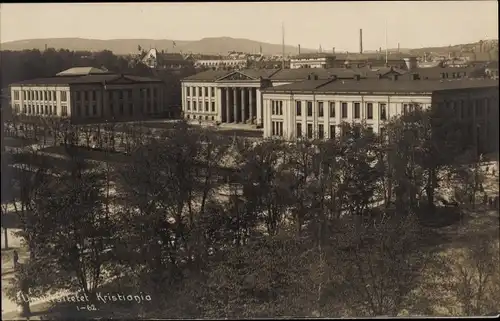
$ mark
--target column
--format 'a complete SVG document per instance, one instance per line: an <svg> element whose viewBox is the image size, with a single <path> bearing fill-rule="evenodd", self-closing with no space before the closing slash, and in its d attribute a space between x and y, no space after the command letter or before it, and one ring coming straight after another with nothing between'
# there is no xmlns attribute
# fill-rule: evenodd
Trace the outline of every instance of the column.
<svg viewBox="0 0 500 321"><path fill-rule="evenodd" d="M238 90L235 86L233 89L233 113L234 111L233 117L233 121L234 123L238 123L237 111L238 107L237 106L237 90Z"/></svg>
<svg viewBox="0 0 500 321"><path fill-rule="evenodd" d="M263 118L262 99L260 89L256 89L256 115L257 119L256 122L258 125L264 125Z"/></svg>
<svg viewBox="0 0 500 321"><path fill-rule="evenodd" d="M253 98L254 94L254 90L253 88L249 88L249 117L252 124L253 124L253 110L254 108L253 103L254 99Z"/></svg>
<svg viewBox="0 0 500 321"><path fill-rule="evenodd" d="M247 117L247 111L246 94L247 88L241 88L241 121L242 123L246 123Z"/></svg>
<svg viewBox="0 0 500 321"><path fill-rule="evenodd" d="M215 89L216 91L216 100L215 98L216 111L217 115L216 116L217 121L222 123L223 117L223 113L222 115L223 110L222 95L222 89L216 87Z"/></svg>
<svg viewBox="0 0 500 321"><path fill-rule="evenodd" d="M225 87L224 90L226 101L225 107L226 117L226 123L227 123L231 122L230 111L230 97L229 88L227 87Z"/></svg>

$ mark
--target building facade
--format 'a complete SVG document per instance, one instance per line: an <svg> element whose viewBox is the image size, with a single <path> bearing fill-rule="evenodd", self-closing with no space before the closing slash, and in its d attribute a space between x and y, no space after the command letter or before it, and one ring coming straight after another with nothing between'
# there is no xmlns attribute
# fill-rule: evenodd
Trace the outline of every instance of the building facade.
<svg viewBox="0 0 500 321"><path fill-rule="evenodd" d="M433 80L421 80L416 79L382 79L338 80L316 81L310 80L295 84L263 89L263 125L264 137L281 137L285 139L293 139L301 137L326 139L341 135L343 123L365 123L367 127L375 132L382 132L386 124L391 118L400 116L416 107L428 108L434 105L453 109L457 118L470 120L471 135L483 144L482 149L487 150L497 147L498 141L490 139L498 135L498 81L461 79L445 81Z"/></svg>
<svg viewBox="0 0 500 321"><path fill-rule="evenodd" d="M332 54L322 53L312 53L310 54L301 54L290 58L290 69L307 68L333 68L336 57Z"/></svg>
<svg viewBox="0 0 500 321"><path fill-rule="evenodd" d="M170 112L164 100L164 86L162 81L151 78L114 74L96 68L86 67L73 68L60 73L54 77L23 81L10 85L12 111L16 114L32 116L69 118L72 123L83 123L125 121L167 116Z"/></svg>

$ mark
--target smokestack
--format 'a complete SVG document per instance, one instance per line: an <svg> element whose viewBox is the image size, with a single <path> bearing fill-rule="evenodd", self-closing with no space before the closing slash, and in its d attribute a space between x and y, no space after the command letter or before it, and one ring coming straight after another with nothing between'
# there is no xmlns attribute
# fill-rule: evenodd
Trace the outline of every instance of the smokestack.
<svg viewBox="0 0 500 321"><path fill-rule="evenodd" d="M299 43L298 48L298 53L300 56L301 52L301 47Z"/></svg>
<svg viewBox="0 0 500 321"><path fill-rule="evenodd" d="M363 42L362 29L360 29L359 32L360 49L360 54L364 53L363 52Z"/></svg>
<svg viewBox="0 0 500 321"><path fill-rule="evenodd" d="M285 69L285 33L284 24L282 21L282 69Z"/></svg>
<svg viewBox="0 0 500 321"><path fill-rule="evenodd" d="M398 41L398 53L400 53L400 43Z"/></svg>
<svg viewBox="0 0 500 321"><path fill-rule="evenodd" d="M47 44L45 44L45 51L47 51Z"/></svg>
<svg viewBox="0 0 500 321"><path fill-rule="evenodd" d="M332 53L335 54L335 47L332 48Z"/></svg>

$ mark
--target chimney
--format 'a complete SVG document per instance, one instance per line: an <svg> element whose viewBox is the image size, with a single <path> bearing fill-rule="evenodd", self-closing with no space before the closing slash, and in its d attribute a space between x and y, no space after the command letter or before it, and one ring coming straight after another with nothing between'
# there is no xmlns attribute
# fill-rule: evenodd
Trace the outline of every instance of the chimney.
<svg viewBox="0 0 500 321"><path fill-rule="evenodd" d="M362 33L362 29L360 29L359 32L360 50L360 54L364 53L363 52L363 42Z"/></svg>
<svg viewBox="0 0 500 321"><path fill-rule="evenodd" d="M298 53L300 56L301 52L301 47L299 43L298 48Z"/></svg>
<svg viewBox="0 0 500 321"><path fill-rule="evenodd" d="M332 53L335 54L335 47L332 48Z"/></svg>
<svg viewBox="0 0 500 321"><path fill-rule="evenodd" d="M400 52L400 44L398 41L398 50L397 50L399 54Z"/></svg>

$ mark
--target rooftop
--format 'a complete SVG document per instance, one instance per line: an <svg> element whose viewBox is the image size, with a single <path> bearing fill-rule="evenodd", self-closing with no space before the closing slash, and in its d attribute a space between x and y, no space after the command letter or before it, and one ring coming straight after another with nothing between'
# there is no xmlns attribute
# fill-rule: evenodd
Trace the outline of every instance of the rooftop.
<svg viewBox="0 0 500 321"><path fill-rule="evenodd" d="M58 76L79 76L88 75L105 74L109 74L109 71L93 67L75 67L62 71L55 75Z"/></svg>
<svg viewBox="0 0 500 321"><path fill-rule="evenodd" d="M294 56L292 56L291 59L309 59L328 58L334 58L336 57L335 54L327 53L303 53L305 54L301 54Z"/></svg>
<svg viewBox="0 0 500 321"><path fill-rule="evenodd" d="M344 80L338 79L322 80L308 80L286 85L268 88L263 92L291 92L295 91L321 93L357 93L361 92L398 93L426 93L447 90L456 90L478 88L498 88L499 83L498 80L483 79L479 80L465 79L441 80L411 80L407 78L398 80L384 79L376 79Z"/></svg>
<svg viewBox="0 0 500 321"><path fill-rule="evenodd" d="M119 74L104 73L96 74L79 74L77 73L72 75L67 73L62 75L59 72L58 76L44 78L40 78L22 81L11 84L11 86L24 85L69 85L73 84L110 83L122 80L136 82L161 82L161 80L153 78Z"/></svg>

